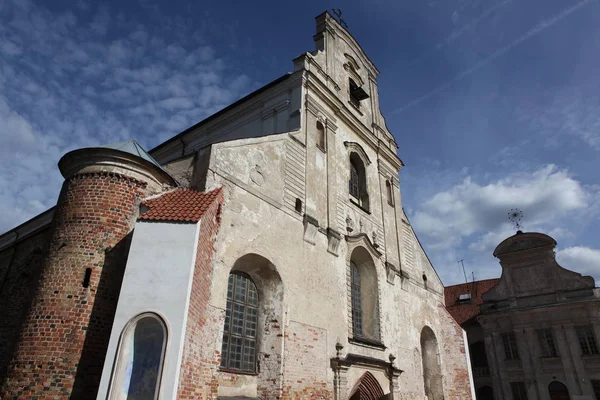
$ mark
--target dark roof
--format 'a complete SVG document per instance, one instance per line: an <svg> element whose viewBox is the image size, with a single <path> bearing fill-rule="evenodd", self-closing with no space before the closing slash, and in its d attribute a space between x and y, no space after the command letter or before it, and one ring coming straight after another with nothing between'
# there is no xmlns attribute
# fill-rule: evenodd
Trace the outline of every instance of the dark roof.
<svg viewBox="0 0 600 400"><path fill-rule="evenodd" d="M137 156L153 164L162 169L161 165L145 151L141 145L134 140L126 141L127 142L114 143L101 146L99 147L113 149L129 153Z"/></svg>
<svg viewBox="0 0 600 400"><path fill-rule="evenodd" d="M482 294L490 290L499 282L498 278L492 279L484 280L461 284L445 287L444 294L446 307L448 311L453 317L457 323L461 325L479 314L482 301ZM468 301L459 301L459 296L464 294L470 294L472 298Z"/></svg>
<svg viewBox="0 0 600 400"><path fill-rule="evenodd" d="M221 187L209 192L199 192L194 190L179 188L163 194L159 196L142 202L142 206L148 209L140 215L139 219L149 221L166 221L189 222L198 222L210 206L220 195L222 191Z"/></svg>
<svg viewBox="0 0 600 400"><path fill-rule="evenodd" d="M150 150L151 153L156 151L167 144L177 140L182 136L191 131L217 118L254 97L261 93L282 82L291 76L291 73L287 73L280 77L260 88L242 98L217 112L207 117L203 120L188 128Z"/></svg>

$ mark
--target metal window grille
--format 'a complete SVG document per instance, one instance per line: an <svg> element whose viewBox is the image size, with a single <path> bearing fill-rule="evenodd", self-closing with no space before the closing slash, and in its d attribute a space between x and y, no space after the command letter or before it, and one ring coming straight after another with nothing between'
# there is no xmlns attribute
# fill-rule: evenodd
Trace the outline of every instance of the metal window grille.
<svg viewBox="0 0 600 400"><path fill-rule="evenodd" d="M596 400L600 400L600 380L591 380L592 387L595 397Z"/></svg>
<svg viewBox="0 0 600 400"><path fill-rule="evenodd" d="M585 355L599 354L598 347L594 333L591 325L584 326L580 326L576 327L576 331L582 353Z"/></svg>
<svg viewBox="0 0 600 400"><path fill-rule="evenodd" d="M555 357L558 355L554 341L552 330L551 328L546 328L548 329L543 329L537 330L538 339L541 347L543 356L546 357Z"/></svg>
<svg viewBox="0 0 600 400"><path fill-rule="evenodd" d="M511 360L519 360L519 355L515 335L512 331L508 333L504 333L502 336L505 354L506 359Z"/></svg>
<svg viewBox="0 0 600 400"><path fill-rule="evenodd" d="M510 383L513 400L528 400L527 393L524 382L512 382Z"/></svg>
<svg viewBox="0 0 600 400"><path fill-rule="evenodd" d="M255 372L256 358L256 341L258 321L258 295L255 284L245 274L233 273L229 275L228 285L226 313L223 338L221 367L248 372Z"/></svg>
<svg viewBox="0 0 600 400"><path fill-rule="evenodd" d="M355 336L362 336L363 334L362 316L361 299L361 289L360 272L357 266L353 263L351 263L351 298L352 312L353 334Z"/></svg>
<svg viewBox="0 0 600 400"><path fill-rule="evenodd" d="M358 199L360 198L360 183L358 170L356 166L352 161L350 164L350 172L349 191L350 195Z"/></svg>

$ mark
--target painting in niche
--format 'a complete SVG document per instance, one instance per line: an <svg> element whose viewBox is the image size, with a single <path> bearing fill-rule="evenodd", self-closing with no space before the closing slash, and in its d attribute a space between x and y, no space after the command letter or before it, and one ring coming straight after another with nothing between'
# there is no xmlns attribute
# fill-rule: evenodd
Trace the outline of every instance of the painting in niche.
<svg viewBox="0 0 600 400"><path fill-rule="evenodd" d="M121 392L118 397L119 399L134 400L150 400L155 399L158 393L158 388L160 369L162 358L164 339L164 330L162 324L154 318L146 317L139 320L135 325L134 332L127 337L127 343L123 352L124 362L123 378L121 388Z"/></svg>

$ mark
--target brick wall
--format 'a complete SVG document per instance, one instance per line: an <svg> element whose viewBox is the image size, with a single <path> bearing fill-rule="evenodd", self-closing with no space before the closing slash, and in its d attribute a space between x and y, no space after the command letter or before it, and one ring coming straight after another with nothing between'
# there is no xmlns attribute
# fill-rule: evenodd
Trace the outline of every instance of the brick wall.
<svg viewBox="0 0 600 400"><path fill-rule="evenodd" d="M283 399L295 400L310 399L333 399L333 384L328 384L327 379L329 369L329 360L327 350L327 332L323 329L292 321L289 325L285 337L285 363L283 394Z"/></svg>
<svg viewBox="0 0 600 400"><path fill-rule="evenodd" d="M0 399L14 396L38 396L42 398L57 398L86 399L95 398L105 357L131 237L130 233L137 214L137 197L145 187L145 183L117 174L109 173L77 174L63 185L53 222L53 232L39 286L31 309L26 318L14 356L10 363L6 380L0 390ZM84 288L82 283L86 268L92 268L90 287Z"/></svg>
<svg viewBox="0 0 600 400"><path fill-rule="evenodd" d="M220 362L220 354L214 352L214 340L216 336L213 328L219 325L220 317L211 317L208 308L212 271L212 261L215 250L214 245L220 224L220 212L223 199L222 191L202 217L199 236L187 322L184 348L180 373L177 400L216 399L218 384L215 372ZM211 332L208 336L207 329Z"/></svg>
<svg viewBox="0 0 600 400"><path fill-rule="evenodd" d="M4 381L7 366L21 331L23 323L31 304L32 298L36 291L38 282L49 241L50 230L46 228L0 251L0 382Z"/></svg>
<svg viewBox="0 0 600 400"><path fill-rule="evenodd" d="M471 399L471 391L467 365L464 341L462 329L442 304L438 308L439 324L443 328L439 340L439 345L442 358L442 368L445 399L450 400L460 400Z"/></svg>

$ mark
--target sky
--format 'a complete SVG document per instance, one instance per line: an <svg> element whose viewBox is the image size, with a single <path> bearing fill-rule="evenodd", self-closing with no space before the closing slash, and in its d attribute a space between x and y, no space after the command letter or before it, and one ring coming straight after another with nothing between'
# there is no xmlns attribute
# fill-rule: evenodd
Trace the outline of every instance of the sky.
<svg viewBox="0 0 600 400"><path fill-rule="evenodd" d="M330 7L341 7L350 31L380 71L378 82L382 112L399 145L399 155L405 165L400 174L403 205L419 238L445 285L465 282L459 259L463 262L468 280L499 277L502 269L492 254L496 245L516 231L507 216L514 207L523 211L522 230L544 232L557 239L556 257L563 267L600 279L600 183L598 177L600 149L600 29L600 0L466 0L346 1L343 5L320 1L304 1L301 6L283 2L208 2L143 0L131 1L60 1L0 0L0 232L5 232L55 205L63 180L56 165L61 156L73 149L134 139L149 149L294 68L291 59L314 48L315 17Z"/></svg>

